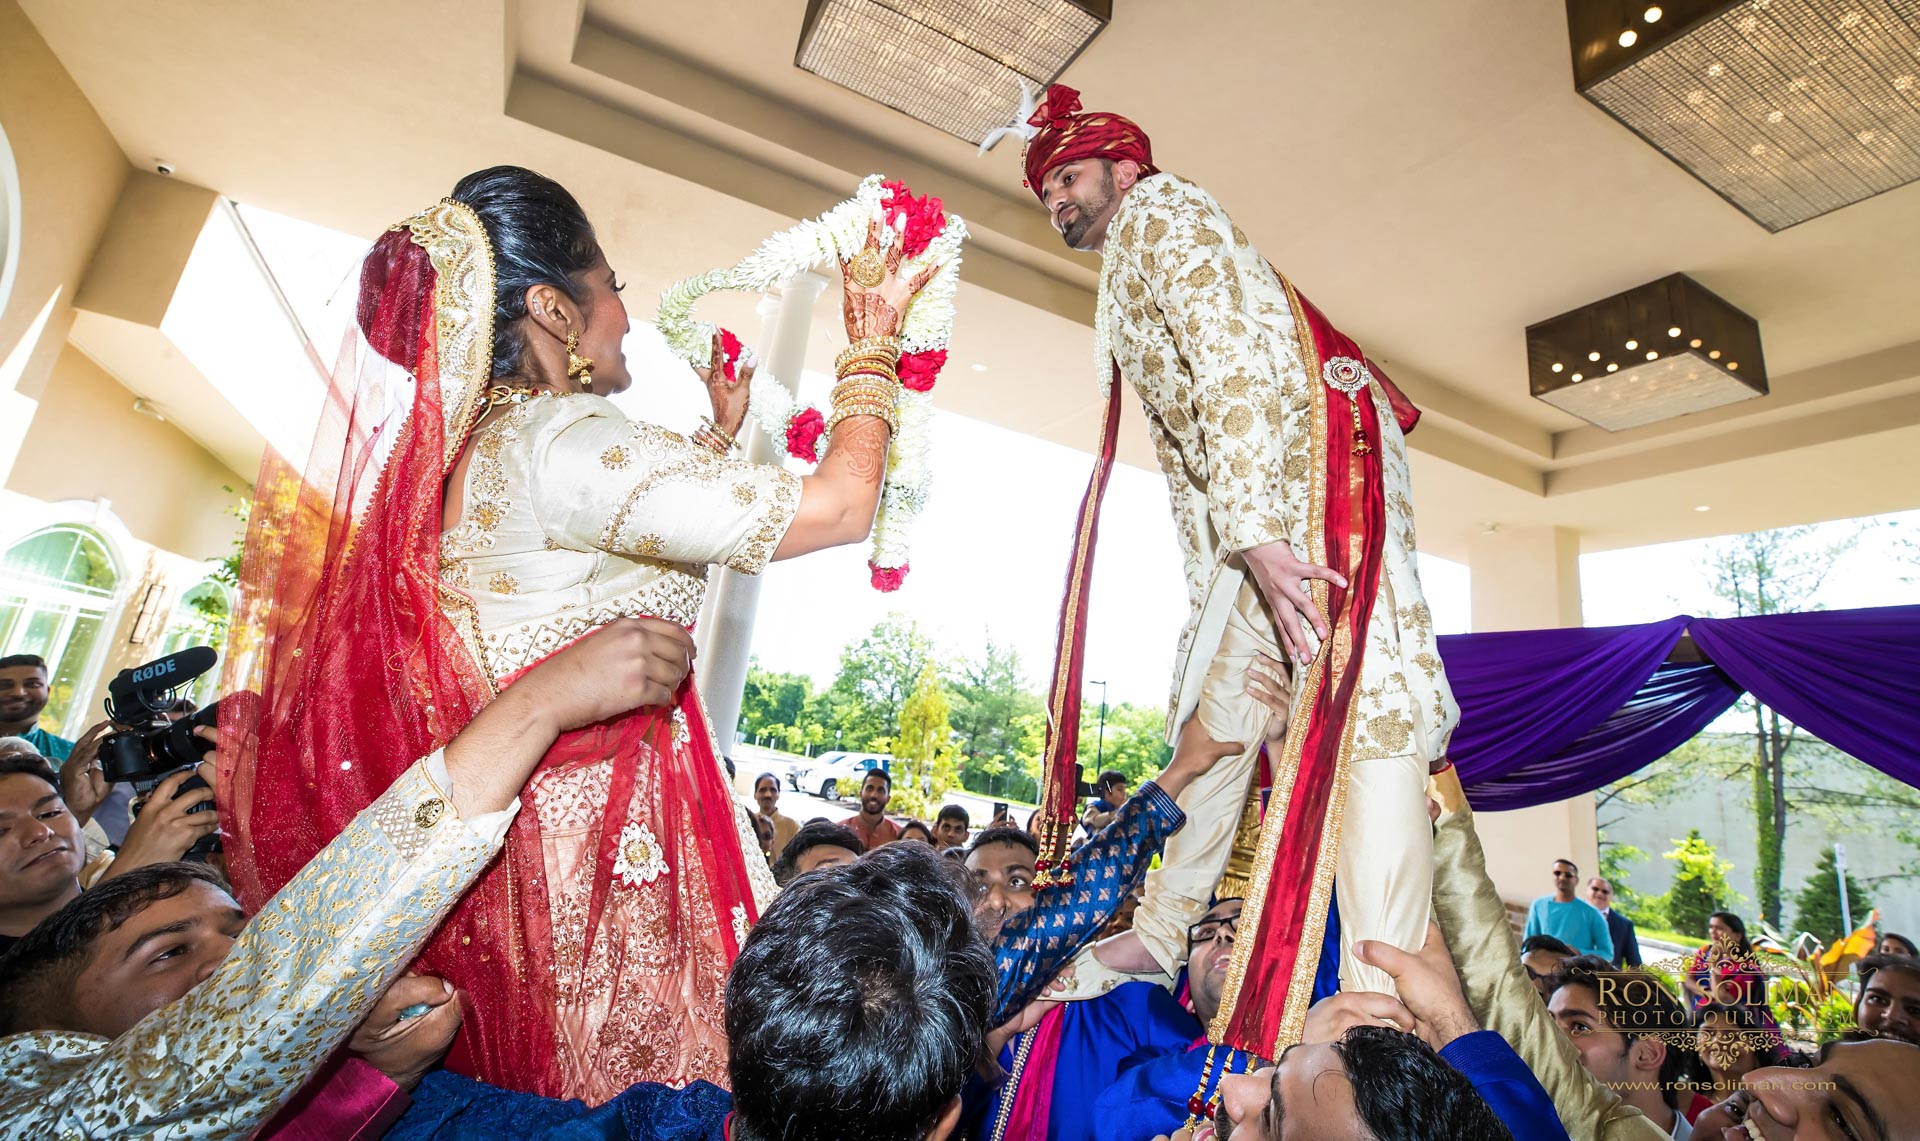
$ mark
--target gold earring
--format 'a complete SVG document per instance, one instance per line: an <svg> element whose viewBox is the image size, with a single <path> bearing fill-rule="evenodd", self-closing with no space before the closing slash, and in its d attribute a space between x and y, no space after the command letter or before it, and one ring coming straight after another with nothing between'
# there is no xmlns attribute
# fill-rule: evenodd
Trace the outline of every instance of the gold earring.
<svg viewBox="0 0 1920 1141"><path fill-rule="evenodd" d="M592 392L592 377L591 372L594 362L589 358L580 357L577 352L579 338L577 332L570 330L567 335L566 346L568 356L567 371L568 378L577 380L585 392Z"/></svg>

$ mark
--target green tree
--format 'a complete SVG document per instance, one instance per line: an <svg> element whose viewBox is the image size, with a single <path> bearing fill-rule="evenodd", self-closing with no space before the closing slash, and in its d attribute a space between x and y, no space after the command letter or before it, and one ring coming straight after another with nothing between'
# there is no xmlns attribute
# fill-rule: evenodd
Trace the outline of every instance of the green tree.
<svg viewBox="0 0 1920 1141"><path fill-rule="evenodd" d="M1794 900L1794 925L1829 945L1851 933L1842 910L1839 889L1839 876L1833 847L1827 846L1822 849L1814 870L1807 878ZM1859 926L1872 907L1866 890L1849 870L1846 874L1847 899L1854 926Z"/></svg>
<svg viewBox="0 0 1920 1141"><path fill-rule="evenodd" d="M1638 926L1654 929L1667 929L1669 925L1664 909L1664 896L1644 894L1631 887L1629 866L1648 860L1647 853L1635 846L1621 843L1605 842L1600 849L1599 872L1614 888L1613 908Z"/></svg>
<svg viewBox="0 0 1920 1141"><path fill-rule="evenodd" d="M1663 856L1677 865L1673 881L1663 900L1663 911L1673 930L1681 934L1702 938L1706 937L1708 917L1713 911L1729 909L1735 896L1725 875L1734 865L1719 859L1715 849L1701 835L1698 829L1691 829L1684 840L1676 841L1676 847Z"/></svg>
<svg viewBox="0 0 1920 1141"><path fill-rule="evenodd" d="M989 639L979 658L965 659L952 666L952 723L960 756L961 779L969 788L992 796L1002 793L1000 778L1012 768L1020 735L1019 720L1023 715L1038 714L1042 708L1040 698L1026 689L1018 652Z"/></svg>
<svg viewBox="0 0 1920 1141"><path fill-rule="evenodd" d="M1802 526L1728 537L1709 549L1703 566L1725 610L1735 617L1807 610L1834 564L1857 544L1862 530L1858 527L1829 542L1816 527ZM1787 755L1796 738L1798 729L1782 720L1777 711L1749 699L1739 707L1754 716L1751 791L1757 846L1755 887L1763 920L1777 926L1780 922L1782 859L1788 824L1788 786Z"/></svg>
<svg viewBox="0 0 1920 1141"><path fill-rule="evenodd" d="M898 735L892 744L895 758L893 792L890 808L897 813L925 820L954 784L955 756L950 719L951 704L932 665L924 666L914 689L900 706Z"/></svg>
<svg viewBox="0 0 1920 1141"><path fill-rule="evenodd" d="M750 738L773 734L786 727L800 728L803 739L807 726L816 719L808 715L814 696L812 678L800 673L780 673L763 669L755 658L749 664L742 697L740 722L741 732Z"/></svg>
<svg viewBox="0 0 1920 1141"><path fill-rule="evenodd" d="M1090 780L1101 770L1110 769L1126 773L1132 788L1158 774L1171 757L1171 748L1165 744L1166 715L1163 710L1124 703L1107 708L1103 733L1097 704L1082 707L1078 755L1081 764Z"/></svg>
<svg viewBox="0 0 1920 1141"><path fill-rule="evenodd" d="M839 733L839 748L880 750L879 742L896 734L900 709L932 658L932 643L910 618L895 613L877 623L865 637L842 650L839 671L827 694L830 726Z"/></svg>

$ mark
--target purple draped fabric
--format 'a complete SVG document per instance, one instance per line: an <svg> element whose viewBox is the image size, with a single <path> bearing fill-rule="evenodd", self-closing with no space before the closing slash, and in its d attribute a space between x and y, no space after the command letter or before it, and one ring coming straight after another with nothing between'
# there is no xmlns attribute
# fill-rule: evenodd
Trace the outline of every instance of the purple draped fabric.
<svg viewBox="0 0 1920 1141"><path fill-rule="evenodd" d="M1735 619L1698 619L1682 616L1642 626L1509 632L1441 637L1439 647L1463 715L1450 751L1472 804L1482 810L1521 808L1591 792L1660 758L1700 731L1748 691L1821 739L1898 779L1920 786L1920 782L1920 606ZM1683 631L1690 631L1710 664L1667 664L1665 659Z"/></svg>

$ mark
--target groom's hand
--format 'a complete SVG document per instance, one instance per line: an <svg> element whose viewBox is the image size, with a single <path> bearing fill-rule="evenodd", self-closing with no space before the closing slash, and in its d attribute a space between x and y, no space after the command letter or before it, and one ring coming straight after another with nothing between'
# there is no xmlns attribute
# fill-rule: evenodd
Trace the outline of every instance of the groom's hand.
<svg viewBox="0 0 1920 1141"><path fill-rule="evenodd" d="M1308 580L1319 579L1344 587L1348 584L1343 576L1328 568L1307 563L1297 558L1287 542L1275 542L1245 550L1243 556L1261 592L1273 610L1279 623L1283 648L1296 661L1304 665L1312 659L1313 649L1305 633L1309 629L1322 641L1328 636L1328 625L1308 591Z"/></svg>

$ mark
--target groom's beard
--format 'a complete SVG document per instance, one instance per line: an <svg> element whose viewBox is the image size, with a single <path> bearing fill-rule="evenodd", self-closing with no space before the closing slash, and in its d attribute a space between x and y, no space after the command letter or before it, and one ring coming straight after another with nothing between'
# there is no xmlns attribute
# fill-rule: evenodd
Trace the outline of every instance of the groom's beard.
<svg viewBox="0 0 1920 1141"><path fill-rule="evenodd" d="M1070 249L1083 250L1082 241L1093 226L1106 216L1118 193L1111 166L1102 170L1102 179L1095 196L1083 202L1075 203L1075 219L1061 231L1065 243Z"/></svg>

